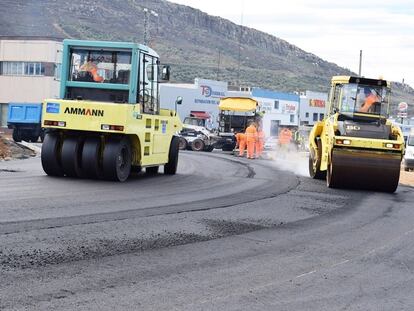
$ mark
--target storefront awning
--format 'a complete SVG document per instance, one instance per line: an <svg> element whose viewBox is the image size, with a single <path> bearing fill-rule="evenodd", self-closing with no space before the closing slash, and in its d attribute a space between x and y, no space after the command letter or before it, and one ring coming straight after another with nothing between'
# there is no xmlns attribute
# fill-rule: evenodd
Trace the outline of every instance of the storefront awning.
<svg viewBox="0 0 414 311"><path fill-rule="evenodd" d="M226 97L228 98L224 98L220 99L219 110L223 110L242 112L255 111L258 104L259 103L255 100L251 98L235 97Z"/></svg>
<svg viewBox="0 0 414 311"><path fill-rule="evenodd" d="M210 114L204 111L191 111L190 114L190 116L200 119L208 119L210 118Z"/></svg>

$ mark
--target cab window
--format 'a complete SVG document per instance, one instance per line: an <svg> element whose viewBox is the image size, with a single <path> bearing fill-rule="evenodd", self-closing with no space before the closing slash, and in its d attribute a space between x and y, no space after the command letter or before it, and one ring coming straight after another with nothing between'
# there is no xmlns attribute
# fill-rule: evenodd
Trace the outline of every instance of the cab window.
<svg viewBox="0 0 414 311"><path fill-rule="evenodd" d="M129 84L131 65L131 52L127 51L111 51L75 48L71 50L70 60L71 60L69 76L69 81L73 81L101 83Z"/></svg>

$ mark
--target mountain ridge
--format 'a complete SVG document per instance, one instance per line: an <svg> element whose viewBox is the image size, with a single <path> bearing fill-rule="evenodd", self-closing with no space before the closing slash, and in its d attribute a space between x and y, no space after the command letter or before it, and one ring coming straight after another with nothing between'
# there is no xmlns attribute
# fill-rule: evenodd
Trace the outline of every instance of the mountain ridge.
<svg viewBox="0 0 414 311"><path fill-rule="evenodd" d="M149 45L160 54L162 62L172 65L172 82L192 83L195 77L223 80L246 86L254 86L286 92L310 90L326 92L329 88L331 75L356 75L353 72L301 49L287 41L255 29L239 25L218 16L212 16L192 7L176 4L163 0L91 0L86 3L82 0L73 0L69 2L61 0L3 0L2 13L0 17L0 35L46 35L84 39L144 42L144 7L157 12L159 17L149 16L150 41ZM393 86L393 108L401 101L408 101L411 110L414 102L414 90L409 86L394 81Z"/></svg>

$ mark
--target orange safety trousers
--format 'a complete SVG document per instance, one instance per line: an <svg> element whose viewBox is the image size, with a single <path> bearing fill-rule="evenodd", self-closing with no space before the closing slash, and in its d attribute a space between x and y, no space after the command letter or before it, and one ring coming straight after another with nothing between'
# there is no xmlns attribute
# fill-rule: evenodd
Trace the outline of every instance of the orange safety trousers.
<svg viewBox="0 0 414 311"><path fill-rule="evenodd" d="M257 131L255 127L253 126L249 126L246 130L247 151L247 157L250 158L254 158L255 146L257 135Z"/></svg>
<svg viewBox="0 0 414 311"><path fill-rule="evenodd" d="M263 153L264 147L264 133L261 131L259 131L257 135L256 150L256 156L259 157Z"/></svg>
<svg viewBox="0 0 414 311"><path fill-rule="evenodd" d="M246 135L242 133L239 133L235 135L237 140L239 151L239 156L244 156L244 154L246 147Z"/></svg>
<svg viewBox="0 0 414 311"><path fill-rule="evenodd" d="M241 139L239 142L239 156L243 157L244 155L244 154L246 147L246 143L245 139Z"/></svg>

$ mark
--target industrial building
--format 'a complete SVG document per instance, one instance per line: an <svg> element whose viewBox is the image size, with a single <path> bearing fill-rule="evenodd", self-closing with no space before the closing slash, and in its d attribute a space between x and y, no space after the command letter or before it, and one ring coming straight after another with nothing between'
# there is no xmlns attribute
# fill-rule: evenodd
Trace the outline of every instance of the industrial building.
<svg viewBox="0 0 414 311"><path fill-rule="evenodd" d="M168 83L160 85L160 102L161 108L175 109L175 100L180 96L183 98L182 105L178 106L177 110L182 120L187 116L189 116L192 111L202 111L208 113L210 117L209 123L212 128L217 127L218 107L220 98L227 96L228 90L228 86L227 82L195 78L194 84L174 84Z"/></svg>
<svg viewBox="0 0 414 311"><path fill-rule="evenodd" d="M300 120L299 125L309 125L309 126L313 125L318 121L322 121L326 113L326 105L328 94L324 93L309 91L305 91L307 92L300 94L299 120Z"/></svg>
<svg viewBox="0 0 414 311"><path fill-rule="evenodd" d="M182 105L176 108L182 120L193 111L200 111L207 112L210 116L210 126L213 128L217 127L218 106L220 98L236 96L243 97L251 97L257 100L260 106L260 110L264 112L263 124L264 130L266 136L277 136L280 127L293 127L298 126L299 95L291 93L285 93L257 88L245 89L239 91L229 90L227 82L201 79L195 79L194 84L162 84L160 88L160 97L161 107L165 108L174 109L176 99L180 96L183 98Z"/></svg>
<svg viewBox="0 0 414 311"><path fill-rule="evenodd" d="M264 112L263 121L263 130L266 136L278 136L280 128L287 127L289 128L298 126L299 95L292 93L277 92L258 88L253 88L251 93L253 98L258 100L261 111Z"/></svg>
<svg viewBox="0 0 414 311"><path fill-rule="evenodd" d="M47 98L56 98L59 94L59 87L62 47L62 39L45 37L3 37L0 37L0 126L7 126L7 110L9 102L25 102L29 103L40 102Z"/></svg>

